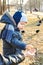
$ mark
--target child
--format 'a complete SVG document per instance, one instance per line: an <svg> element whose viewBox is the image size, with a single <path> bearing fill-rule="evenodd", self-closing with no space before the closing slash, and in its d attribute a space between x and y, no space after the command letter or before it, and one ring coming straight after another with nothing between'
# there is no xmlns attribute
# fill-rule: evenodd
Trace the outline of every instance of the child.
<svg viewBox="0 0 43 65"><path fill-rule="evenodd" d="M15 12L15 14L13 15L13 18L9 18L13 20L13 22L11 20L9 21L9 19L8 19L9 15L8 16L6 16L6 12L3 17L3 16L1 21L5 19L4 23L7 22L7 24L5 26L4 30L2 31L2 39L3 39L3 55L2 56L0 55L2 57L4 63L3 65L13 65L13 64L16 65L23 61L25 58L24 54L22 53L22 50L29 50L29 49L32 49L33 47L32 45L29 45L27 44L22 41L22 38L20 33L20 30L23 30L24 26L27 23L27 18L26 18L26 15L23 12L20 11ZM14 25L15 22L16 26ZM14 20L13 19L14 19Z"/></svg>

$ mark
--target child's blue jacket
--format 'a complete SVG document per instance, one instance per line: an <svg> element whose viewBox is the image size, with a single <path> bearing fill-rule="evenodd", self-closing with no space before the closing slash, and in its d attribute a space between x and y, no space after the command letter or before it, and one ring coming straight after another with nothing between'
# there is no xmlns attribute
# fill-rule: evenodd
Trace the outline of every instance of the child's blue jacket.
<svg viewBox="0 0 43 65"><path fill-rule="evenodd" d="M23 42L22 42L21 38L22 40L21 36L20 31L19 31L16 29L15 28L12 21L15 21L11 19L13 18L7 13L6 15L6 13L2 16L1 20L2 22L7 23L4 30L2 34L3 42L3 49L4 55L8 54L6 55L11 54L15 54L13 53L17 50L15 49L25 50L26 44Z"/></svg>
<svg viewBox="0 0 43 65"><path fill-rule="evenodd" d="M22 41L21 35L19 31L15 30L13 25L9 24L7 24L5 29L2 34L3 41L7 41L5 42L7 43L4 42L3 45L4 43L3 47L5 54L9 54L12 53L10 54L14 53L15 49L25 50L26 44L23 42ZM6 52L7 50L8 52L9 53ZM14 51L13 52L13 50L14 50Z"/></svg>

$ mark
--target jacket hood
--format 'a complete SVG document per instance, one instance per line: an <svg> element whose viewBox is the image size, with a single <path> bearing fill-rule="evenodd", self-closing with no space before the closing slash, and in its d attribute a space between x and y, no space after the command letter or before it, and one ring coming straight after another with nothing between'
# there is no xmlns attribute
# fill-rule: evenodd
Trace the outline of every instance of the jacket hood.
<svg viewBox="0 0 43 65"><path fill-rule="evenodd" d="M1 23L10 24L17 26L16 25L16 24L13 18L14 17L10 17L12 16L7 12L5 12L2 17L0 21Z"/></svg>

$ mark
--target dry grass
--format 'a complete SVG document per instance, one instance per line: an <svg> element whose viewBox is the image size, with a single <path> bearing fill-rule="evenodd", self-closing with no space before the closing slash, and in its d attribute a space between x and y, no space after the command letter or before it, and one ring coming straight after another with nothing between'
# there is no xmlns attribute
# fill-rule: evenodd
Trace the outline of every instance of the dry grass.
<svg viewBox="0 0 43 65"><path fill-rule="evenodd" d="M37 48L39 52L43 53L43 23L39 26L34 25L36 24L36 21L37 23L39 19L38 19L36 15L31 14L27 14L28 21L29 21L25 27L25 29L24 27L25 33L23 35L23 42L24 40L27 44L31 44L36 48ZM35 60L32 58L27 58L19 65L29 65L29 63L31 63ZM2 53L2 43L0 39L0 53ZM36 30L40 30L40 32L36 35L32 37L32 34L33 36L36 32ZM0 24L0 29L4 28L3 27L3 24ZM40 19L42 19L43 17L42 18L40 13ZM39 13L38 12L38 14L39 14ZM29 37L30 37L30 38L29 39Z"/></svg>

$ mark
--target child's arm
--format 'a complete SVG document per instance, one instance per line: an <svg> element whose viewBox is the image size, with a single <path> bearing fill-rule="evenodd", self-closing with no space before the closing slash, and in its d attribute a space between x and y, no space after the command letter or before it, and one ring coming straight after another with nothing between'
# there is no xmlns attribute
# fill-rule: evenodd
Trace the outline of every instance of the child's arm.
<svg viewBox="0 0 43 65"><path fill-rule="evenodd" d="M12 46L20 49L25 50L26 48L26 44L25 43L21 41L16 38L13 38L11 44Z"/></svg>
<svg viewBox="0 0 43 65"><path fill-rule="evenodd" d="M8 30L6 35L6 39L5 40L14 47L18 48L23 50L33 48L33 46L32 45L28 45L23 42L19 40L18 39L18 38L15 31L14 32L14 27L12 25L8 25ZM13 35L14 33L14 37Z"/></svg>

